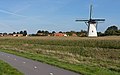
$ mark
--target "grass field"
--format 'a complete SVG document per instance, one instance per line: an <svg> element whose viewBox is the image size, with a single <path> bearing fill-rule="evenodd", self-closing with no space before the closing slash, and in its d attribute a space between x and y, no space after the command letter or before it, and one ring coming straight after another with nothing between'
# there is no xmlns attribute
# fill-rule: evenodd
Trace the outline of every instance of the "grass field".
<svg viewBox="0 0 120 75"><path fill-rule="evenodd" d="M71 37L13 37L1 37L0 40L0 50L2 51L11 53L28 58L46 63L60 67L70 70L86 75L120 75L120 37L118 36L114 36L110 37L101 37L97 38Z"/></svg>
<svg viewBox="0 0 120 75"><path fill-rule="evenodd" d="M0 60L0 75L23 75L23 74L19 72L15 69L11 67L11 66L4 62Z"/></svg>

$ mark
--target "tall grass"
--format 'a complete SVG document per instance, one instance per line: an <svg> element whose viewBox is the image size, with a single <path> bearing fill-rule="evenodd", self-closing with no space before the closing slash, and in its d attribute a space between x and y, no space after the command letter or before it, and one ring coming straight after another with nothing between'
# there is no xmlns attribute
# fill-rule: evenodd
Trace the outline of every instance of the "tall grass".
<svg viewBox="0 0 120 75"><path fill-rule="evenodd" d="M89 38L71 37L30 37L24 38L26 37L22 37L20 38L0 38L0 48L4 50L8 50L10 51L17 52L21 53L22 56L27 55L24 57L31 58L32 58L36 60L41 61L64 68L75 71L81 73L89 75L89 74L94 75L92 74L99 75L107 75L120 74L120 38L118 37L113 37ZM23 54L26 53L28 54ZM32 56L31 54L32 52ZM42 54L42 58L41 56ZM47 58L44 58L45 57Z"/></svg>

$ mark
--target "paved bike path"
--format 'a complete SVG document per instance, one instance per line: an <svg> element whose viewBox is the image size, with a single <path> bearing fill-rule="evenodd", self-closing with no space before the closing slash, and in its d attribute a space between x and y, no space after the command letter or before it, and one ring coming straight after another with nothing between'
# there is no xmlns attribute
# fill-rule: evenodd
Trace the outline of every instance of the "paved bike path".
<svg viewBox="0 0 120 75"><path fill-rule="evenodd" d="M17 69L25 75L81 75L67 70L66 70L53 66L43 63L36 61L31 60L26 58L20 57L15 55L2 52L0 52L0 60L2 60L6 62L12 66L13 67Z"/></svg>

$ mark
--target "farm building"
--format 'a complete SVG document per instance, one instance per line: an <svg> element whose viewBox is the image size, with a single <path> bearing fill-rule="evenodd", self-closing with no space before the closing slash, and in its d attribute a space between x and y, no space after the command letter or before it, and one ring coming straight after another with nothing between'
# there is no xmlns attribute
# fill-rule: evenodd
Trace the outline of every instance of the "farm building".
<svg viewBox="0 0 120 75"><path fill-rule="evenodd" d="M13 34L14 37L22 37L24 35L22 34Z"/></svg>
<svg viewBox="0 0 120 75"><path fill-rule="evenodd" d="M71 35L76 37L77 35L74 33Z"/></svg>
<svg viewBox="0 0 120 75"><path fill-rule="evenodd" d="M54 36L68 36L66 34L62 33L54 33Z"/></svg>

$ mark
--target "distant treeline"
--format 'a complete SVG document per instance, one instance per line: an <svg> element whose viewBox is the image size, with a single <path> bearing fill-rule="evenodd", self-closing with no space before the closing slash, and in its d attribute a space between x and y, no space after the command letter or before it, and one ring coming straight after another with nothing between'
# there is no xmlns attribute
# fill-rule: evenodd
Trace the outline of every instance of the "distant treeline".
<svg viewBox="0 0 120 75"><path fill-rule="evenodd" d="M86 37L87 35L87 31L83 30L79 31L80 32L73 31L61 32L63 31L56 32L54 31L50 32L46 30L47 31L43 30L39 30L34 34L27 34L27 31L25 30L24 31L9 33L10 34L4 33L0 33L0 35L8 35L19 34L23 34L23 36L29 35L30 36L54 36L54 34L59 33L66 34L68 36L75 36ZM115 26L111 26L106 29L105 32L98 32L98 36L120 36L120 29L118 29L118 27L114 25Z"/></svg>
<svg viewBox="0 0 120 75"><path fill-rule="evenodd" d="M105 32L101 33L103 32L98 32L98 36L120 36L120 29L118 29L118 27L114 25L115 26L111 26L106 29ZM78 35L76 36L86 37L87 35L87 31L83 30L82 30L78 32L74 31L69 31L65 32L59 31L58 33L63 33L69 36L73 36L73 34ZM36 34L31 34L31 36L41 36L39 35L44 36L49 36L47 35L54 36L52 35L56 33L57 32L53 31L51 32L42 30L38 30Z"/></svg>
<svg viewBox="0 0 120 75"><path fill-rule="evenodd" d="M27 35L27 31L25 30L23 31L10 33L0 33L0 37L2 34L3 36L8 35L20 34L24 34L22 35L25 36Z"/></svg>

